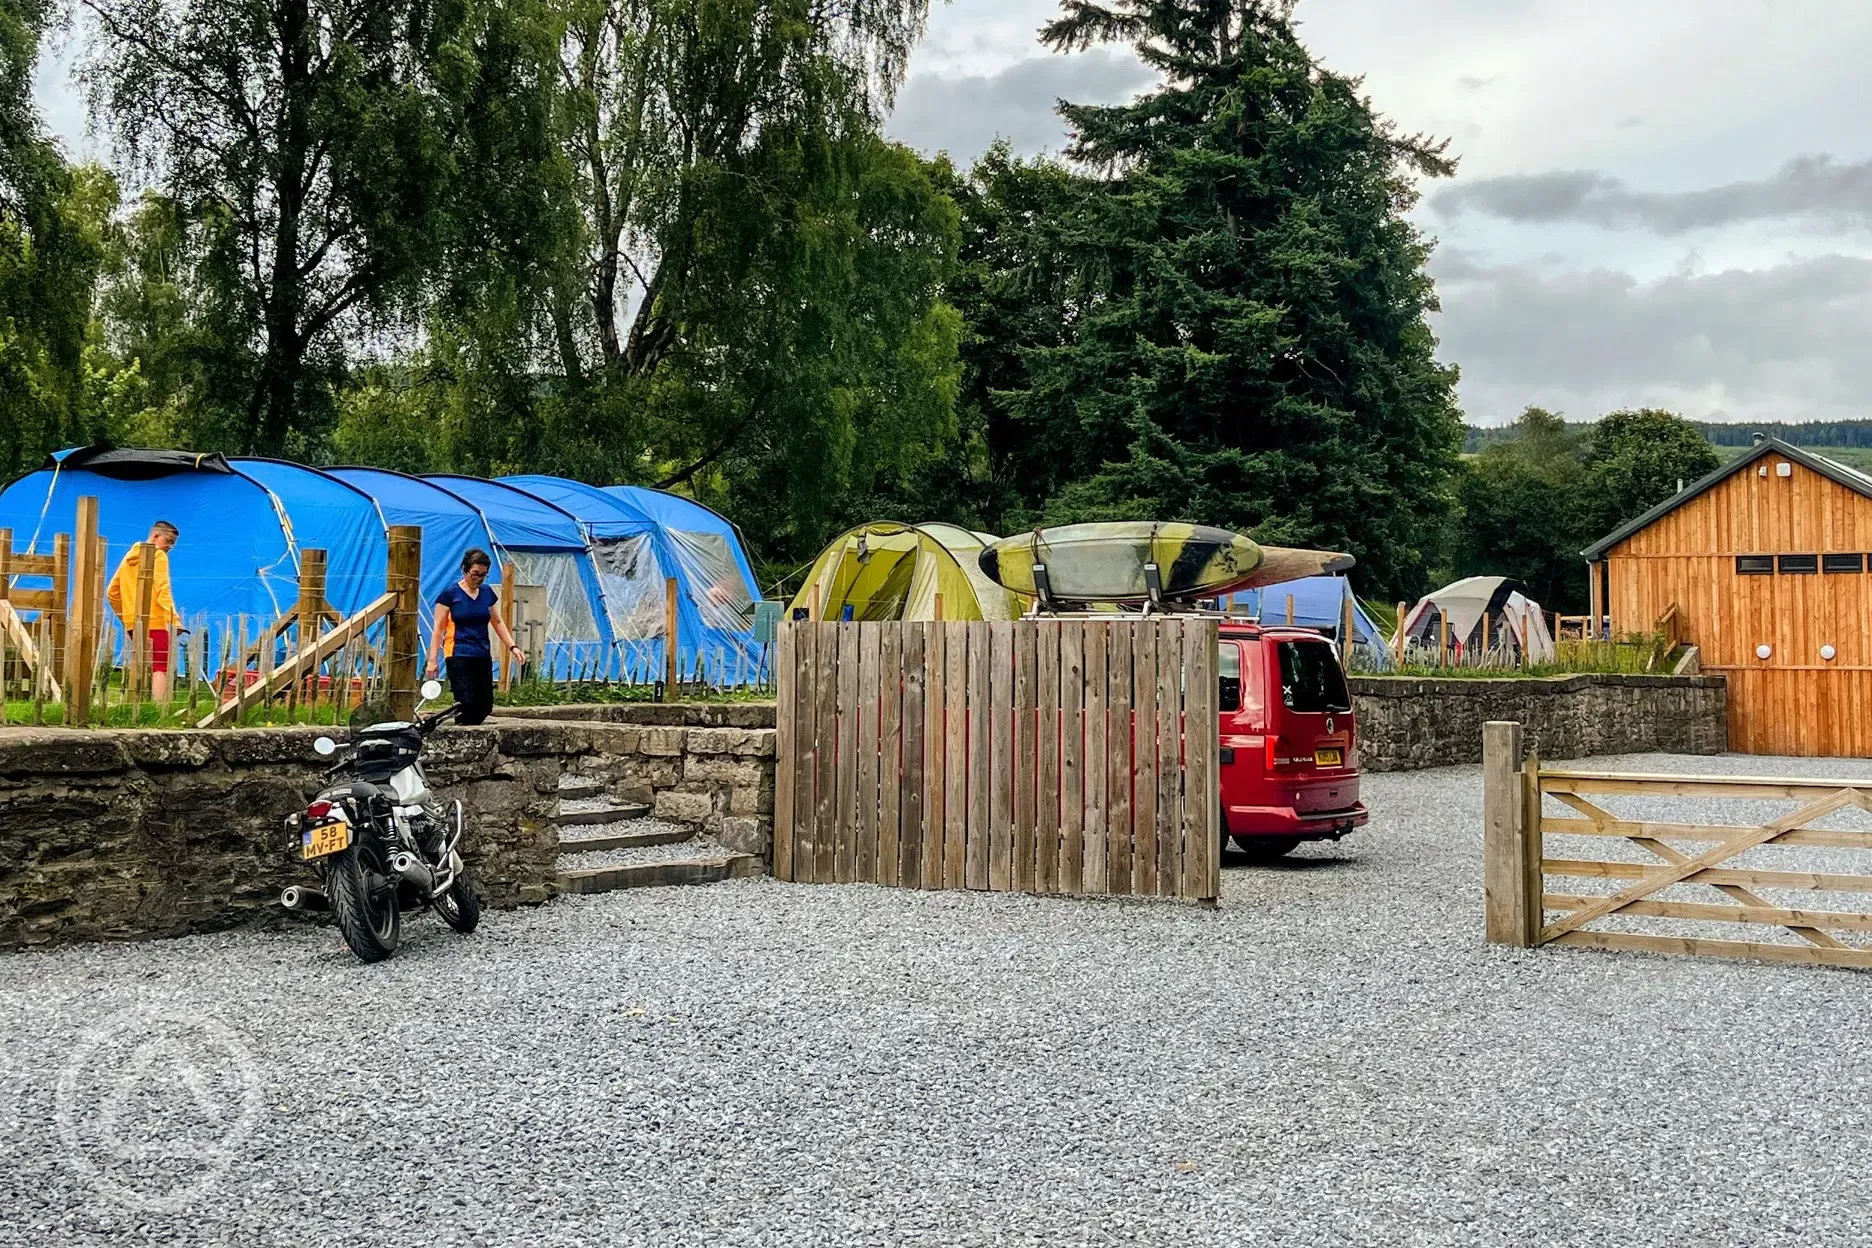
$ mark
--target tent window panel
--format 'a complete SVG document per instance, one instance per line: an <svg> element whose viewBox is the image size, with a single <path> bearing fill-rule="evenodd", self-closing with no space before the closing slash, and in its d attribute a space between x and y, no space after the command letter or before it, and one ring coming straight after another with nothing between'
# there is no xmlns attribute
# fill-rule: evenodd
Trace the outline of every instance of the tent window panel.
<svg viewBox="0 0 1872 1248"><path fill-rule="evenodd" d="M547 640L554 642L597 642L600 636L584 582L580 576L577 557L571 554L509 552L508 556L515 566L519 584L541 586L546 590L547 610Z"/></svg>
<svg viewBox="0 0 1872 1248"><path fill-rule="evenodd" d="M633 537L600 539L594 542L592 548L605 598L606 609L616 639L622 642L660 640L664 635L666 607L664 577L656 559L650 536L645 534Z"/></svg>
<svg viewBox="0 0 1872 1248"><path fill-rule="evenodd" d="M1775 568L1775 558L1769 555L1738 555L1735 560L1735 570L1737 575L1772 575Z"/></svg>
<svg viewBox="0 0 1872 1248"><path fill-rule="evenodd" d="M1822 571L1829 574L1842 573L1863 573L1865 569L1865 557L1863 553L1853 553L1849 554L1829 554L1822 556Z"/></svg>
<svg viewBox="0 0 1872 1248"><path fill-rule="evenodd" d="M1778 571L1782 574L1814 574L1818 572L1818 556L1813 554L1800 554L1798 555L1782 555L1777 558Z"/></svg>
<svg viewBox="0 0 1872 1248"><path fill-rule="evenodd" d="M720 534L671 530L669 534L677 561L690 584L692 596L705 623L710 628L739 632L751 627L754 599L726 537Z"/></svg>

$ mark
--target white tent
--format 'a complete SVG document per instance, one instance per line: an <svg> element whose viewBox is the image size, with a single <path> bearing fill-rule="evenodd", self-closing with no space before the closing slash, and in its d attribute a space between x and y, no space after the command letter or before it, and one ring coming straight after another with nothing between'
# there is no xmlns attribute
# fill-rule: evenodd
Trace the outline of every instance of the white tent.
<svg viewBox="0 0 1872 1248"><path fill-rule="evenodd" d="M1499 576L1476 576L1457 581L1424 597L1410 611L1401 624L1406 646L1440 653L1446 621L1452 662L1477 662L1485 651L1513 662L1543 663L1555 660L1555 646L1541 606L1527 597L1518 583Z"/></svg>

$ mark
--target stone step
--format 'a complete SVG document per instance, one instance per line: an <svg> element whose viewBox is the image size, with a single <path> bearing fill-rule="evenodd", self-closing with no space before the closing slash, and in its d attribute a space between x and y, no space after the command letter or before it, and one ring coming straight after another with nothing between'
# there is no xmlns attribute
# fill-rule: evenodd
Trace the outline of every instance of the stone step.
<svg viewBox="0 0 1872 1248"><path fill-rule="evenodd" d="M605 796L607 790L603 784L595 781L575 780L568 782L563 779L557 792L560 800L586 800Z"/></svg>
<svg viewBox="0 0 1872 1248"><path fill-rule="evenodd" d="M561 811L553 816L554 824L561 827L572 826L593 826L610 824L647 817L651 813L648 806L638 804L589 810Z"/></svg>
<svg viewBox="0 0 1872 1248"><path fill-rule="evenodd" d="M560 838L561 853L592 853L682 843L696 839L693 829L673 828L621 833L585 838Z"/></svg>
<svg viewBox="0 0 1872 1248"><path fill-rule="evenodd" d="M708 884L758 874L759 859L747 854L731 854L719 857L674 859L561 872L557 878L560 892L573 894L596 894L629 888Z"/></svg>

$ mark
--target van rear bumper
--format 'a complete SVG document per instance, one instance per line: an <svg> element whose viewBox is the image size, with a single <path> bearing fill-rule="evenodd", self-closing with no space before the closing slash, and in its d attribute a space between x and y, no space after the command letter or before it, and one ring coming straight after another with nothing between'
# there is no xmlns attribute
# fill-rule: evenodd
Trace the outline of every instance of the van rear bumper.
<svg viewBox="0 0 1872 1248"><path fill-rule="evenodd" d="M1226 806L1227 829L1231 835L1300 837L1306 839L1336 839L1367 823L1369 819L1368 807L1362 802L1338 811L1297 813L1292 807L1252 806Z"/></svg>

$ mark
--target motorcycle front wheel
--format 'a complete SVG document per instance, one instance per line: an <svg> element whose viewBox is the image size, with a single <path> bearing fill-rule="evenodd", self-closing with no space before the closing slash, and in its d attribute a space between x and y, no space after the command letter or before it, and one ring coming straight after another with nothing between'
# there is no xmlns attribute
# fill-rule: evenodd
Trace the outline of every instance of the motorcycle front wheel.
<svg viewBox="0 0 1872 1248"><path fill-rule="evenodd" d="M479 924L480 907L470 872L464 864L449 888L434 903L437 912L448 926L462 935L471 934Z"/></svg>
<svg viewBox="0 0 1872 1248"><path fill-rule="evenodd" d="M397 881L372 869L360 851L360 846L355 844L326 861L326 881L331 910L347 945L361 962L375 963L393 956L400 942L401 914L397 898Z"/></svg>

